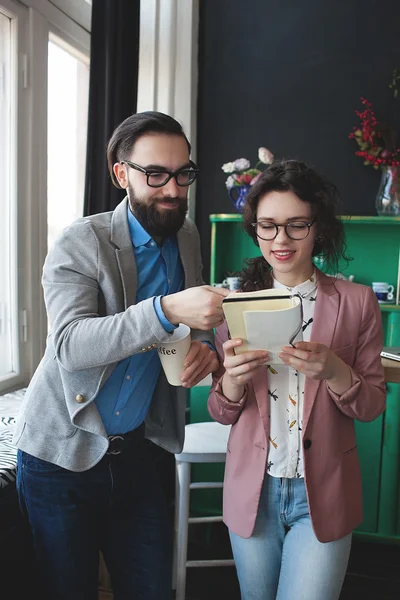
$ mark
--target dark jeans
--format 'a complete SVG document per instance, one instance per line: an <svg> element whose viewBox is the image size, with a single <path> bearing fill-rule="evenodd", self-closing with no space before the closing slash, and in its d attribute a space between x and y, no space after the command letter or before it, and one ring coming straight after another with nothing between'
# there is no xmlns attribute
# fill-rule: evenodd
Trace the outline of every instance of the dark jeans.
<svg viewBox="0 0 400 600"><path fill-rule="evenodd" d="M115 600L170 600L172 596L171 588L172 566L172 531L170 514L159 474L158 453L150 441L143 439L124 446L124 450L118 455L107 455L92 469L79 473L69 471L20 451L18 455L17 484L22 509L27 512L34 541L36 561L47 600L97 600L99 549L101 549L110 575Z"/></svg>

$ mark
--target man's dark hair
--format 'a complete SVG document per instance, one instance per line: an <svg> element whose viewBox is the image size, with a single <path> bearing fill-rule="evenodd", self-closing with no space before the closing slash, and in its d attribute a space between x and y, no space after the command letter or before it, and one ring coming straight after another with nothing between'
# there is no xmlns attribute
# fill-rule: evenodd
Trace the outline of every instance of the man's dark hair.
<svg viewBox="0 0 400 600"><path fill-rule="evenodd" d="M276 160L260 175L248 194L243 211L243 225L246 232L253 240L255 244L259 245L255 230L251 223L256 222L258 204L262 197L273 191L292 191L301 201L311 204L312 218L316 222L317 234L312 256L322 255L325 265L336 273L340 259L349 260L345 253L346 248L343 223L339 217L340 197L336 186L321 175L313 168L298 160ZM272 287L273 283L270 266L262 256L245 261L245 266L241 274L241 289L247 291Z"/></svg>
<svg viewBox="0 0 400 600"><path fill-rule="evenodd" d="M188 146L189 155L191 151L191 146L186 136L180 123L170 116L161 112L151 111L146 111L132 115L123 121L114 131L107 145L107 159L110 176L115 186L120 187L118 182L113 172L113 165L128 157L131 153L135 144L139 138L146 134L157 134L178 135L184 138Z"/></svg>

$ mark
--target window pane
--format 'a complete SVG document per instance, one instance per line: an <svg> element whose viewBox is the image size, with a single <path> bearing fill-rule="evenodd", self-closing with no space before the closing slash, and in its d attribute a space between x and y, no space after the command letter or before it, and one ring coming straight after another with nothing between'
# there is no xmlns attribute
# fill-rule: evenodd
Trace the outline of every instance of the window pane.
<svg viewBox="0 0 400 600"><path fill-rule="evenodd" d="M89 65L77 58L73 51L69 51L63 43L58 44L53 36L48 46L48 246L50 247L63 228L83 214L87 128Z"/></svg>
<svg viewBox="0 0 400 600"><path fill-rule="evenodd" d="M14 226L13 211L15 198L11 188L12 151L11 138L11 133L15 134L15 130L11 131L13 114L11 100L12 94L11 79L12 75L11 56L11 20L0 11L0 379L10 374L17 369L15 363L16 350L15 329L16 329L14 305L15 301L15 280L13 276L12 263L14 256L12 244L14 240Z"/></svg>

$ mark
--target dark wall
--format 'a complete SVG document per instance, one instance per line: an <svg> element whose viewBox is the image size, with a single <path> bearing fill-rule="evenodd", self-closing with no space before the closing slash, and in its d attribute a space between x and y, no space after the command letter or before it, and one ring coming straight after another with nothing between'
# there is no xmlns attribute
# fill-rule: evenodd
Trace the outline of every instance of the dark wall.
<svg viewBox="0 0 400 600"><path fill-rule="evenodd" d="M347 137L358 121L354 111L361 108L360 97L364 96L372 102L379 120L389 119L399 126L400 98L396 104L388 87L393 69L400 66L400 2L396 0L280 0L201 0L200 5L198 119L198 142L197 157L201 172L197 188L196 220L201 234L205 281L209 279L210 243L209 213L235 213L224 184L226 176L220 168L223 163L242 157L248 158L253 166L256 162L258 148L265 145L278 157L299 158L312 164L339 187L347 214L375 215L375 197L381 175L371 167L364 166L361 158L355 156L356 144Z"/></svg>

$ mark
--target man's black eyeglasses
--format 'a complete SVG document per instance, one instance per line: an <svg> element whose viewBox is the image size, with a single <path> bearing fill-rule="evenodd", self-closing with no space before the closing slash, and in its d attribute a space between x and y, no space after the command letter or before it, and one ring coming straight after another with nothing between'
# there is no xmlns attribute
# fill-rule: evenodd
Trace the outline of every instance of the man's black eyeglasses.
<svg viewBox="0 0 400 600"><path fill-rule="evenodd" d="M132 168L145 174L147 178L147 185L154 188L159 188L167 184L173 176L174 177L178 186L183 187L189 186L194 182L197 177L199 170L194 162L190 161L190 167L184 167L174 172L168 171L164 169L160 170L153 168L146 169L128 160L122 160L120 164L125 164Z"/></svg>
<svg viewBox="0 0 400 600"><path fill-rule="evenodd" d="M315 221L308 222L300 221L292 221L286 224L278 224L267 221L260 220L260 221L251 224L255 229L256 236L266 241L272 241L277 237L280 227L284 227L287 237L293 240L301 240L306 238L309 234L311 227Z"/></svg>

